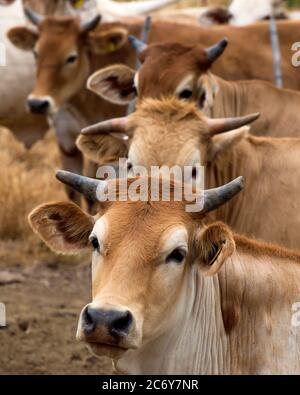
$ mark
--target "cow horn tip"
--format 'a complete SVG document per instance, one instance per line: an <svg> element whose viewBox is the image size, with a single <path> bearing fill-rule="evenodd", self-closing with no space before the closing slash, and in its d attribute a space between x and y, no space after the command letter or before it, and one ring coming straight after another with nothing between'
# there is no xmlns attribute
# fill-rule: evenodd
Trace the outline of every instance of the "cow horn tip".
<svg viewBox="0 0 300 395"><path fill-rule="evenodd" d="M88 135L95 134L96 132L94 127L90 126L86 127L82 129L80 134L85 136Z"/></svg>
<svg viewBox="0 0 300 395"><path fill-rule="evenodd" d="M224 49L228 46L229 42L228 38L226 37L225 37L221 40L220 44Z"/></svg>
<svg viewBox="0 0 300 395"><path fill-rule="evenodd" d="M242 191L245 187L245 178L242 176L239 177L234 181L240 189Z"/></svg>
<svg viewBox="0 0 300 395"><path fill-rule="evenodd" d="M71 173L68 172L63 170L58 170L56 173L56 177L59 181L64 183L66 179Z"/></svg>
<svg viewBox="0 0 300 395"><path fill-rule="evenodd" d="M128 41L131 45L136 41L136 37L133 35L128 35Z"/></svg>

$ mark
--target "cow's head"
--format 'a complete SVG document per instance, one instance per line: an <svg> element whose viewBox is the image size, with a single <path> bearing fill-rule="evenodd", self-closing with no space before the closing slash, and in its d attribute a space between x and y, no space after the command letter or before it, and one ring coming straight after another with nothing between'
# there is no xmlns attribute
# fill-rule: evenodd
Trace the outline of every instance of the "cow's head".
<svg viewBox="0 0 300 395"><path fill-rule="evenodd" d="M129 350L135 349L169 331L177 324L176 319L181 319L187 307L181 302L186 290L185 283L187 276L194 276L199 272L204 276L213 276L219 271L223 263L234 251L234 241L231 233L222 223L206 227L201 222L205 215L227 202L243 188L243 179L240 178L223 187L204 192L204 203L201 213L188 214L185 209L186 201L175 201L172 193L175 183L171 188L170 201L166 202L161 197L155 201L151 201L151 185L154 180L145 178L149 191L148 200L141 201L119 200L102 203L99 213L94 217L86 214L73 204L69 203L46 204L35 209L29 216L29 220L34 230L54 251L65 254L75 254L85 249L90 250L92 255L92 302L83 308L79 321L77 338L86 342L96 354L107 354L115 357ZM58 179L84 193L88 199L95 199L99 192L105 190L108 186L107 182L90 179L65 172L58 172ZM126 180L125 192L131 188L138 179ZM163 180L159 182L161 190Z"/></svg>
<svg viewBox="0 0 300 395"><path fill-rule="evenodd" d="M26 13L31 22L36 26L37 30L33 30L26 27L17 27L10 30L7 35L14 45L23 50L33 51L37 66L37 76L34 89L28 99L28 106L32 112L43 113L52 113L58 110L62 105L83 88L90 73L91 59L91 54L106 54L117 50L127 41L127 31L119 27L109 28L100 31L96 30L101 18L97 15L89 21L81 22L77 17L43 17L27 9Z"/></svg>
<svg viewBox="0 0 300 395"><path fill-rule="evenodd" d="M260 114L254 114L242 117L223 119L211 119L205 116L197 107L195 103L187 103L174 98L159 100L147 99L140 103L136 112L127 117L103 122L85 129L77 142L77 146L86 156L95 161L99 160L98 153L100 149L98 140L100 136L112 133L124 141L128 148L128 168L135 166L144 166L149 170L151 166L166 166L170 168L176 165L182 167L186 166L195 167L200 164L204 166L213 161L220 155L230 149L248 134L249 127L244 127L257 119Z"/></svg>
<svg viewBox="0 0 300 395"><path fill-rule="evenodd" d="M215 80L209 71L213 63L219 58L226 48L228 43L225 38L211 48L205 48L201 45L194 46L175 43L152 44L147 46L132 36L129 36L129 40L138 53L141 66L138 72L124 65L117 65L108 67L93 74L88 81L88 88L103 98L117 104L127 104L137 96L140 99L149 98L160 98L164 96L173 96L186 101L196 101L200 109L204 110L212 106L218 87Z"/></svg>

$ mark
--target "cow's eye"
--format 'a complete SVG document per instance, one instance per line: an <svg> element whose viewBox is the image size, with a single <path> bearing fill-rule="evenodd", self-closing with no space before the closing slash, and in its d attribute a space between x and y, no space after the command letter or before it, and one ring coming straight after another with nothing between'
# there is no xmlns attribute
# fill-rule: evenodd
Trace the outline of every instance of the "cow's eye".
<svg viewBox="0 0 300 395"><path fill-rule="evenodd" d="M186 256L186 251L180 248L176 248L171 254L169 254L166 260L167 264L168 263L174 262L179 264L183 262Z"/></svg>
<svg viewBox="0 0 300 395"><path fill-rule="evenodd" d="M100 248L100 245L98 239L95 237L94 236L91 240L91 243L94 249L99 252Z"/></svg>
<svg viewBox="0 0 300 395"><path fill-rule="evenodd" d="M73 54L69 56L66 61L66 64L72 64L76 62L78 58L79 57L75 54Z"/></svg>
<svg viewBox="0 0 300 395"><path fill-rule="evenodd" d="M181 93L180 91L179 98L182 99L187 99L191 98L193 93L192 91L188 89L184 89Z"/></svg>

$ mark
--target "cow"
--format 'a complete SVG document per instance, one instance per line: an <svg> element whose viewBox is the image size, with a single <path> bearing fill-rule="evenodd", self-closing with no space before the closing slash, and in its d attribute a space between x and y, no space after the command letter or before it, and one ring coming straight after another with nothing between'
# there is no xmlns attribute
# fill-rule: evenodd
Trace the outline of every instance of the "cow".
<svg viewBox="0 0 300 395"><path fill-rule="evenodd" d="M224 24L228 24L230 19L229 13L227 8L222 6L206 6L202 7L197 7L183 8L167 10L163 10L158 12L153 15L156 16L160 16L166 18L174 19L178 20L178 18L184 22L188 23L195 22L203 26L208 26Z"/></svg>
<svg viewBox="0 0 300 395"><path fill-rule="evenodd" d="M215 118L237 117L256 112L261 112L261 117L252 125L251 130L252 134L277 137L300 137L300 116L298 112L300 105L300 93L294 90L280 89L268 82L259 80L227 81L215 75L210 71L215 61L223 54L228 42L225 38L211 48L204 48L200 45L193 46L185 44L175 43L152 44L147 47L134 37L129 37L135 48L140 49L139 58L143 64L137 72L125 65L114 65L100 70L90 77L88 81L88 88L104 99L121 104L127 105L129 101L127 96L121 94L125 86L130 87L141 101L146 97L156 98L174 95L181 99L196 101L199 108L209 116ZM117 85L110 75L123 82ZM266 103L273 103L268 107ZM136 98L131 96L131 101Z"/></svg>
<svg viewBox="0 0 300 395"><path fill-rule="evenodd" d="M258 21L269 20L273 14L276 19L299 19L300 15L298 11L288 12L285 9L283 0L253 0L250 2L246 0L233 0L230 5L228 9L228 20L230 24L239 26L254 23Z"/></svg>
<svg viewBox="0 0 300 395"><path fill-rule="evenodd" d="M6 36L6 32L15 26L25 24L26 20L23 10L23 5L27 6L43 15L78 15L85 19L90 19L94 16L95 12L101 12L103 19L115 20L121 15L136 15L153 10L170 3L170 0L157 0L146 2L140 6L134 2L118 4L109 0L96 1L93 8L93 1L88 0L84 2L83 6L79 7L82 2L77 6L78 2L70 0L2 0L0 3L0 42L6 47L6 67L1 67L1 77L0 94L2 101L0 108L0 124L13 130L16 136L28 147L41 138L42 138L49 127L46 117L43 115L32 116L27 110L26 105L26 98L31 91L34 85L35 73L35 62L32 53L21 51L14 46ZM62 112L59 118L71 118L71 123L75 123L71 113ZM76 172L76 167L72 169ZM61 123L60 119L57 123Z"/></svg>
<svg viewBox="0 0 300 395"><path fill-rule="evenodd" d="M0 42L4 45L6 54L6 65L1 68L1 74L0 95L2 98L0 109L0 124L11 129L20 141L21 140L29 149L37 140L41 139L49 128L46 116L41 114L33 116L28 110L26 104L26 100L34 85L35 73L35 61L32 53L23 51L17 48L6 36L7 31L15 26L27 23L22 6L27 5L44 15L66 15L75 13L71 3L65 0L19 0L13 1L7 0L3 0L0 4ZM59 117L66 118L70 118L71 114L62 111Z"/></svg>
<svg viewBox="0 0 300 395"><path fill-rule="evenodd" d="M167 167L172 170L174 166L179 166L183 169L187 166L192 167L195 174L198 165L204 166L206 188L212 188L241 174L247 179L246 191L224 209L215 212L216 219L226 223L236 231L255 238L292 248L300 248L300 188L298 175L300 166L300 138L283 138L257 137L249 134L249 127L242 127L257 119L258 114L237 118L213 119L206 117L193 102L186 102L173 97L160 100L154 99L145 99L139 105L136 112L126 117L100 123L85 129L78 141L78 147L90 158L96 160L99 148L98 138L111 133L117 134L128 150L128 168L133 170L137 166L144 166L149 172L152 166Z"/></svg>
<svg viewBox="0 0 300 395"><path fill-rule="evenodd" d="M92 252L92 301L81 310L76 339L85 343L96 356L106 355L113 359L117 370L122 373L135 374L298 374L300 367L300 336L297 311L292 310L299 300L300 288L300 253L251 240L232 232L228 226L219 222L208 225L204 223L206 214L227 200L240 190L243 180L239 179L212 194L205 193L203 210L197 213L187 213L185 200L178 201L173 198L173 188L168 203L161 198L152 202L150 191L144 201L122 200L102 202L95 217L88 215L71 203L62 202L45 204L35 209L29 216L31 226L41 239L57 253L76 254L84 250ZM58 179L97 200L99 191L106 190L109 184L64 172L58 172ZM128 190L135 182L135 178L128 181ZM153 179L146 179L144 183L152 184Z"/></svg>
<svg viewBox="0 0 300 395"><path fill-rule="evenodd" d="M0 7L0 41L4 46L6 50L6 65L0 68L1 74L0 95L2 99L0 109L0 124L13 130L18 138L25 143L26 146L30 146L46 132L48 128L48 124L45 116L41 115L35 117L26 111L26 97L31 90L34 84L34 73L35 65L33 56L29 53L25 53L16 48L6 37L6 32L15 25L25 23L25 18L21 1L7 3L7 7ZM45 7L45 12L50 1L46 2L38 1L38 3Z"/></svg>
<svg viewBox="0 0 300 395"><path fill-rule="evenodd" d="M121 3L110 0L96 0L98 8L98 12L103 16L103 21L108 22L113 22L122 18L148 14L158 10L164 7L178 2L180 0L155 0L137 1L123 2Z"/></svg>

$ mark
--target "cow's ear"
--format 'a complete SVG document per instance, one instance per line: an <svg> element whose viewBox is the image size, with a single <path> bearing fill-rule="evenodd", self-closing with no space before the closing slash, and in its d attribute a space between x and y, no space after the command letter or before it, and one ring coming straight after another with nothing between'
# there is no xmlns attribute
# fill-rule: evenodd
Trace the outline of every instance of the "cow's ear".
<svg viewBox="0 0 300 395"><path fill-rule="evenodd" d="M211 145L208 151L208 161L213 161L216 157L216 156L226 152L231 149L242 140L248 136L250 130L250 126L245 126L238 129L217 135L212 138Z"/></svg>
<svg viewBox="0 0 300 395"><path fill-rule="evenodd" d="M100 32L94 31L90 32L88 36L88 43L90 48L93 53L98 54L107 54L112 53L118 51L127 44L128 38L128 33L127 29L121 28L116 27L109 30Z"/></svg>
<svg viewBox="0 0 300 395"><path fill-rule="evenodd" d="M22 50L29 51L33 50L35 46L38 39L38 33L35 32L25 27L16 27L11 29L7 32L7 36L10 41L18 48Z"/></svg>
<svg viewBox="0 0 300 395"><path fill-rule="evenodd" d="M110 135L80 135L77 140L76 144L78 148L84 155L88 159L100 165L111 162L117 161L121 158L128 157L128 147L126 142L116 138Z"/></svg>
<svg viewBox="0 0 300 395"><path fill-rule="evenodd" d="M201 272L206 276L212 276L219 272L223 264L235 251L235 243L230 229L224 223L215 223L200 231L196 237L196 252L197 262L199 265Z"/></svg>
<svg viewBox="0 0 300 395"><path fill-rule="evenodd" d="M94 226L94 221L93 217L83 212L79 207L72 203L64 203L45 204L32 211L28 218L31 226L35 233L54 251L58 253L69 255L75 254L80 251L88 247L89 236Z"/></svg>
<svg viewBox="0 0 300 395"><path fill-rule="evenodd" d="M135 71L127 66L123 65L113 65L98 71L91 76L88 81L87 85L88 89L89 89L104 99L115 104L122 105L128 105L131 101L135 99L136 95L136 90L134 84Z"/></svg>

